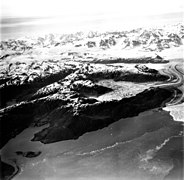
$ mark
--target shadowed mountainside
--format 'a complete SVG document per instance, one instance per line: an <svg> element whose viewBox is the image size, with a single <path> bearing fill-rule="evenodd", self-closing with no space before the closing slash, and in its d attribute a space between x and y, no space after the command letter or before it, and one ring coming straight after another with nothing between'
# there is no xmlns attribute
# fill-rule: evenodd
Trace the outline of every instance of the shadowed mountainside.
<svg viewBox="0 0 184 180"><path fill-rule="evenodd" d="M172 90L157 88L151 88L129 98L125 98L118 101L114 100L109 102L100 102L94 98L114 90L94 83L102 79L113 79L117 81L133 81L144 82L151 81L166 80L168 77L161 75L157 72L152 73L148 72L141 72L136 70L135 72L119 69L109 68L101 69L103 68L95 69L84 64L82 67L71 70L70 72L53 75L50 76L57 78L51 78L47 77L42 79L35 87L30 85L36 81L37 83L37 79L33 80L29 85L29 91L25 93L12 91L15 92L14 97L17 97L17 104L10 106L1 110L1 126L3 127L1 133L1 148L10 138L14 137L27 127L32 126L40 126L49 123L49 127L36 134L33 140L40 140L41 142L48 143L69 139L75 139L87 132L96 130L105 127L121 118L136 116L143 111L161 106L168 99L172 98L173 94ZM21 85L4 85L1 90L4 88L4 92L9 87L14 88L12 87L18 88L25 85L25 82ZM135 80L134 76L138 76ZM6 103L9 99L5 99Z"/></svg>

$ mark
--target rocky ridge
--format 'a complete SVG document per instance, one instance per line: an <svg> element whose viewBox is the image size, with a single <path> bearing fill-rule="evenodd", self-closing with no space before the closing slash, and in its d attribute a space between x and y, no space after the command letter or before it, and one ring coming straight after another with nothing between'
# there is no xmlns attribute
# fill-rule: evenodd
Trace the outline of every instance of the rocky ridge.
<svg viewBox="0 0 184 180"><path fill-rule="evenodd" d="M4 83L0 89L1 93L6 92L8 90L16 93L11 95L11 98L16 98L16 101L13 105L7 106L8 101L11 101L10 97L4 98L4 107L0 112L2 129L1 136L1 147L11 138L20 133L21 131L30 126L41 126L48 123L50 126L34 136L34 140L40 140L41 142L48 143L69 139L73 139L77 138L86 132L92 131L104 127L121 118L134 116L143 111L160 106L165 100L172 97L173 92L169 90L157 88L150 89L128 98L124 98L120 100L114 100L107 102L97 100L96 97L114 90L113 89L100 85L97 82L102 79L111 79L115 81L134 81L138 82L159 81L167 80L168 77L161 75L157 72L142 72L136 68L128 70L123 68L122 66L118 67L103 65L98 66L81 63L74 64L68 64L69 69L66 68L65 71L57 72L55 74L47 75L39 80L36 78L31 82L29 83L22 81L18 84L14 84ZM22 92L14 89L19 89L23 88ZM28 92L24 89L30 88ZM134 78L135 75L138 78ZM132 112L132 108L135 110Z"/></svg>
<svg viewBox="0 0 184 180"><path fill-rule="evenodd" d="M24 51L34 49L38 46L39 47L63 46L68 44L72 44L76 47L86 46L89 48L98 47L105 48L110 48L113 46L121 45L119 46L123 49L130 48L134 48L141 45L142 50L149 51L160 51L166 48L169 48L179 46L183 44L184 32L184 28L183 24L178 24L170 27L154 28L149 29L143 28L134 29L129 31L123 31L105 32L101 33L97 32L92 32L92 31L87 34L82 32L78 32L74 34L66 34L60 35L48 34L44 37L32 38L25 39L27 38L20 39L14 40L16 39L11 39L7 41L2 41L0 44L0 50ZM3 56L1 56L1 59L6 58Z"/></svg>

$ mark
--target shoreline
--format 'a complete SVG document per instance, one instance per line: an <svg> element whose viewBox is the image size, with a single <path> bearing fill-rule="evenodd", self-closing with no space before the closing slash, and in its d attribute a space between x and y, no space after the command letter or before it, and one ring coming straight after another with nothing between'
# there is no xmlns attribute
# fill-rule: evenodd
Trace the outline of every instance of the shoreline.
<svg viewBox="0 0 184 180"><path fill-rule="evenodd" d="M111 32L99 35L95 34L86 38L83 34L65 35L57 39L53 34L33 40L12 40L1 43L1 48L6 54L0 58L0 93L2 92L0 107L0 114L4 130L1 132L3 136L0 152L4 157L2 162L14 168L14 172L9 175L8 179L29 178L51 176L56 176L64 178L76 173L82 177L86 169L84 165L88 165L89 176L96 172L101 177L101 172L108 169L112 174L121 173L121 169L126 175L126 169L135 168L135 174L150 177L162 177L173 166L168 175L179 167L183 164L177 160L182 150L181 141L183 137L182 131L184 114L181 113L184 106L183 71L180 67L184 59L177 59L181 52L183 39L182 31L170 32L164 32L158 29L151 31L140 29L129 32ZM138 57L141 47L144 52L147 57ZM100 172L96 171L94 163L99 167ZM155 53L156 61L152 58ZM171 153L177 153L176 157ZM166 50L171 51L168 55ZM173 141L176 136L177 142ZM9 48L11 52L6 52ZM54 168L49 168L52 164Z"/></svg>
<svg viewBox="0 0 184 180"><path fill-rule="evenodd" d="M20 171L20 168L16 162L17 161L13 161L15 164L15 166L12 166L15 168L16 166L16 169L13 174L11 174L8 178L8 179L12 179L17 176ZM160 109L159 111L160 108L155 108L157 109L152 109L141 113L137 116L141 116L139 115L143 116L145 114L150 114L150 112L154 113L155 112L160 112ZM162 112L166 113L168 112L162 109L161 111L164 111ZM127 119L133 119L137 117L136 115L135 117L129 118ZM43 148L45 146L48 146L47 144L43 144ZM171 170L169 174L170 175L172 176L171 172L174 170ZM74 139L74 142L79 140L80 139L76 139L75 141ZM59 143L62 143L62 141L58 142L55 144ZM173 169L176 170L174 165ZM103 129L109 128L110 127L107 127ZM109 126L113 126L113 124L112 124ZM172 116L173 122L174 120ZM117 122L119 121L115 122L115 123L119 123ZM86 136L85 133L84 136ZM51 145L53 144L48 145L50 146Z"/></svg>
<svg viewBox="0 0 184 180"><path fill-rule="evenodd" d="M14 170L13 174L10 174L8 178L10 180L14 178L15 177L17 176L20 171L21 170L16 161L16 160L11 161L16 165L14 166L12 164L5 161L1 161L3 162L13 167L14 167L15 171ZM157 111L159 112L161 107L161 111L168 112L168 110L164 110L168 107L164 105L161 105L160 107L148 110L145 111L140 113L136 116L131 117L129 118L133 118L132 119L137 117L141 115L140 114L146 114L148 113L149 115L149 112L156 112L154 111L158 112ZM29 138L30 140L34 137L34 133L36 133L33 131L34 132L31 136L29 134L30 138ZM41 126L41 127L38 128L41 129L39 128L44 129L45 126ZM174 122L175 120L174 118L171 114L171 116ZM47 145L47 143L45 144L46 143L42 143L43 146ZM35 130L37 131L35 132L40 132L40 130ZM36 143L33 141L29 141L32 143ZM113 123L109 125L110 126L114 124ZM63 141L58 141L58 143L61 142ZM166 104L166 102L162 102L165 104ZM77 139L75 140L73 141L75 141L79 140ZM108 126L106 127L103 128L108 128ZM119 120L115 122L115 123L119 121ZM49 144L52 145L52 144L53 143ZM97 129L96 131L98 131ZM88 133L90 133L89 131Z"/></svg>

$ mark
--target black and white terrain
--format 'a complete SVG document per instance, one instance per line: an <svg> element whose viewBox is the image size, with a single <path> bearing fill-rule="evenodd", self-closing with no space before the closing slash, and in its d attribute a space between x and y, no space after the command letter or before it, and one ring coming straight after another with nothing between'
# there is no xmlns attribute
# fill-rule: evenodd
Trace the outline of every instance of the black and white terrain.
<svg viewBox="0 0 184 180"><path fill-rule="evenodd" d="M4 40L0 44L0 116L1 128L0 135L2 179L29 180L63 179L72 180L99 180L103 179L116 180L179 180L183 178L183 134L184 110L183 80L184 74L183 61L184 24L178 24L171 26L166 26L162 28L139 28L125 31L91 32L87 33L79 32L72 34L48 34L41 37L28 37Z"/></svg>

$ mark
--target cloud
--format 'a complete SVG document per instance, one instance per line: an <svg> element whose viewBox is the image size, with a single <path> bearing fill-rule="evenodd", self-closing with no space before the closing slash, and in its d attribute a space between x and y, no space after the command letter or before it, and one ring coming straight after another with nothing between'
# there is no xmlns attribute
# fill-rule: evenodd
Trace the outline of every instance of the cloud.
<svg viewBox="0 0 184 180"><path fill-rule="evenodd" d="M183 0L125 0L69 0L2 0L2 16L11 16L15 17L20 16L20 17L33 16L45 16L43 17L52 16L59 16L63 17L79 15L91 15L115 13L121 16L141 16L153 14L164 13L174 12L178 12L183 10Z"/></svg>

